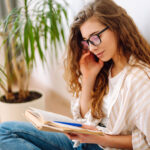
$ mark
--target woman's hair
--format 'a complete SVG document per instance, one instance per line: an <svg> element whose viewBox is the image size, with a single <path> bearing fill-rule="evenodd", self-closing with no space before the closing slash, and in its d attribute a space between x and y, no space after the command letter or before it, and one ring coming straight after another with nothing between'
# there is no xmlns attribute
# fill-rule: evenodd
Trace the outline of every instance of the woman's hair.
<svg viewBox="0 0 150 150"><path fill-rule="evenodd" d="M80 26L90 18L92 17L96 17L99 22L106 26L108 26L111 31L113 31L117 38L118 42L118 47L119 45L122 49L123 54L127 59L128 61L129 57L127 56L133 55L136 59L137 61L140 60L145 63L149 65L150 65L150 47L146 40L143 37L139 32L136 26L131 18L124 9L119 6L114 2L111 0L95 0L94 2L90 3L82 10L78 13L73 22L71 27L68 45L68 48L67 57L64 62L65 68L65 72L64 76L66 80L70 90L70 92L72 92L74 96L79 97L79 93L81 92L81 80L82 76L80 70L79 61L82 53L82 49L80 43L82 39L82 36L80 30ZM91 105L92 115L97 118L102 118L104 115L101 109L102 101L102 100L104 96L108 91L108 72L110 67L112 63L112 60L109 61L104 63L104 66L97 76L92 94L92 103Z"/></svg>

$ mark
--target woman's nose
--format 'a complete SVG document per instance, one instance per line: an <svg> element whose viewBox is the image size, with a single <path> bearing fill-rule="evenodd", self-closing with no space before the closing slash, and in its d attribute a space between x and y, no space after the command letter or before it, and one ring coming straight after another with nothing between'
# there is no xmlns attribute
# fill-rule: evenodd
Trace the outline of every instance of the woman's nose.
<svg viewBox="0 0 150 150"><path fill-rule="evenodd" d="M93 45L94 44L89 43L89 50L93 53L97 50L97 46Z"/></svg>

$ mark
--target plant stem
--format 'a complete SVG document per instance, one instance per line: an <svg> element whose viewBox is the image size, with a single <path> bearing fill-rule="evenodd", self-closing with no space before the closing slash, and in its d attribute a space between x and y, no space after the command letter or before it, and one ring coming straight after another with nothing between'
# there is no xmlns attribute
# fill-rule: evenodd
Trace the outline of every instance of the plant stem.
<svg viewBox="0 0 150 150"><path fill-rule="evenodd" d="M12 53L12 63L14 71L16 76L19 89L19 93L20 97L24 98L26 94L25 95L24 88L24 79L23 81L21 75L22 75L19 69L18 68L16 58L16 52L15 54L16 50L15 52L16 46L15 41L15 37L12 37L11 45ZM11 11L10 1L8 0L6 0L7 8L9 14ZM8 29L10 32L12 28L12 24L9 24ZM25 0L25 3L27 3L27 0ZM8 87L8 91L9 89L11 87ZM7 68L6 70L8 70ZM27 10L27 7L26 8Z"/></svg>
<svg viewBox="0 0 150 150"><path fill-rule="evenodd" d="M15 45L15 41L13 37L11 44L13 59L12 57L12 62L14 69L15 74L17 79L19 88L19 92L22 93L23 93L24 89L24 88L21 76L20 72L17 66L16 56L15 53L15 47L16 49ZM24 94L20 94L22 95Z"/></svg>
<svg viewBox="0 0 150 150"><path fill-rule="evenodd" d="M6 95L8 93L7 89L0 83L0 86Z"/></svg>
<svg viewBox="0 0 150 150"><path fill-rule="evenodd" d="M9 62L9 59L8 54L9 56L8 52L9 54L9 49L7 44L6 42L4 46L5 52L5 56L6 60L5 64L6 68L7 80L7 90L8 92L12 92L12 85L11 72L11 62Z"/></svg>
<svg viewBox="0 0 150 150"><path fill-rule="evenodd" d="M6 33L2 32L0 32L0 36L5 37L6 36L7 38L8 34L6 31Z"/></svg>
<svg viewBox="0 0 150 150"><path fill-rule="evenodd" d="M6 4L8 13L10 13L12 9L11 10L10 0L6 0Z"/></svg>
<svg viewBox="0 0 150 150"><path fill-rule="evenodd" d="M5 54L5 59L6 57L5 61L6 59L5 64L6 68L7 80L7 89L5 88L4 87L1 83L1 88L2 88L6 96L6 98L11 99L12 98L12 94L8 94L8 93L12 93L12 83L11 76L10 67L11 63L7 60L9 59L8 56L8 47L7 43L4 44ZM7 40L4 38L8 37L7 36L6 37L7 33L1 32L1 37L2 35L3 40ZM10 97L8 96L11 95Z"/></svg>
<svg viewBox="0 0 150 150"><path fill-rule="evenodd" d="M11 100L14 99L14 96L12 92L8 92L6 88L0 83L0 86L4 92L4 94L7 100Z"/></svg>

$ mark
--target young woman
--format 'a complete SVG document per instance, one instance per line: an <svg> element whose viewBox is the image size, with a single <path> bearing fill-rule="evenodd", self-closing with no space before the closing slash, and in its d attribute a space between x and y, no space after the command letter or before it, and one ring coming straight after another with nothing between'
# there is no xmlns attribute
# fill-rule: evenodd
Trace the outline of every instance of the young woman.
<svg viewBox="0 0 150 150"><path fill-rule="evenodd" d="M24 150L73 150L75 149L80 150L123 149L146 150L150 149L150 84L150 46L140 34L136 26L133 21L128 15L125 10L117 5L111 0L95 0L94 2L90 3L80 12L79 12L72 25L70 33L67 58L65 61L65 77L71 91L78 99L72 101L72 112L75 120L83 123L83 128L87 128L95 130L103 130L104 136L95 135L73 134L74 133L66 134L45 132L36 130L33 126L28 123L10 122L4 123L0 125L0 150L14 150L19 149Z"/></svg>

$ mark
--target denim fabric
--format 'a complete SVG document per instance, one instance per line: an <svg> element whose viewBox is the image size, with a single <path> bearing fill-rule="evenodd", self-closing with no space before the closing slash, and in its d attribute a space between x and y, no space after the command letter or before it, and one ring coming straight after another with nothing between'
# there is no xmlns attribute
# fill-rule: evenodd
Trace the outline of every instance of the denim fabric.
<svg viewBox="0 0 150 150"><path fill-rule="evenodd" d="M94 144L80 144L78 148L73 148L73 142L69 139L62 133L49 132L41 131L38 130L29 123L23 122L6 122L1 124L0 125L0 150L102 150L98 145Z"/></svg>

